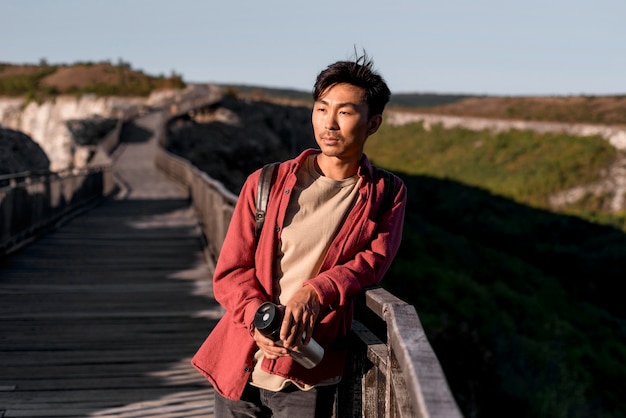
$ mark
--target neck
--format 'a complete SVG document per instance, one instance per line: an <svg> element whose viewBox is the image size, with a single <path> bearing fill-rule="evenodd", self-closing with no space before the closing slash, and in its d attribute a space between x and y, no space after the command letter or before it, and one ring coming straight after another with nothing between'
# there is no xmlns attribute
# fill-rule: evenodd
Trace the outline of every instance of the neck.
<svg viewBox="0 0 626 418"><path fill-rule="evenodd" d="M357 173L359 165L360 159L357 161L347 161L336 158L326 156L323 154L318 154L315 160L316 168L325 176L334 180L343 180L353 176Z"/></svg>

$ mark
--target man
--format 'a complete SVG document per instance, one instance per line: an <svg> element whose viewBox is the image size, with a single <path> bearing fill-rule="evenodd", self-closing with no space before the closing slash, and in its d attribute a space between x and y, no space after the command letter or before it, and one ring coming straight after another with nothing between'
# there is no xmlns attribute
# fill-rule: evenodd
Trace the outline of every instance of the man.
<svg viewBox="0 0 626 418"><path fill-rule="evenodd" d="M255 205L260 169L251 175L242 188L216 267L214 278L214 297L225 309L225 314L192 360L193 365L209 379L216 391L215 417L331 417L333 410L336 387L342 375L346 352L346 337L351 327L353 297L366 287L377 284L390 265L400 244L406 200L406 186L394 175L394 181L385 181L381 171L372 166L363 151L366 139L378 130L390 92L383 78L372 69L373 62L364 54L353 61L340 61L330 65L318 75L313 92L312 122L318 149L310 149L277 167L269 198L265 224L257 241L255 237ZM256 309L267 300L281 305L284 312L279 343L265 337L253 325ZM301 366L288 353L308 343L312 337L324 348L324 356L319 364L310 369ZM385 187L391 188L390 199L383 199Z"/></svg>

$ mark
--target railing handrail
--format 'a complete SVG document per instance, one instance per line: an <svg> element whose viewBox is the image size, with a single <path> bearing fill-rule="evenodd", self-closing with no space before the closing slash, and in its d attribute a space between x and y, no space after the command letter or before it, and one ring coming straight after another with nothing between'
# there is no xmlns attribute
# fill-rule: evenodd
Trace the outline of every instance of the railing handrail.
<svg viewBox="0 0 626 418"><path fill-rule="evenodd" d="M210 177L207 173L202 171L185 159L179 156L165 150L161 147L159 147L158 153L181 166L184 170L188 170L195 176L199 177L211 187L216 189L225 199L226 201L234 206L238 200L238 196L226 188L223 183ZM176 173L167 173L172 175L180 181L183 178L177 178ZM157 155L157 163L159 159Z"/></svg>
<svg viewBox="0 0 626 418"><path fill-rule="evenodd" d="M48 231L57 224L103 196L110 194L114 187L110 164L83 167L72 167L57 171L45 170L32 170L0 175L0 257L10 254Z"/></svg>
<svg viewBox="0 0 626 418"><path fill-rule="evenodd" d="M40 170L38 171L26 171L14 173L4 174L0 174L0 181L5 180L10 180L16 178L20 178L32 176L35 173L45 173L50 171L48 170Z"/></svg>
<svg viewBox="0 0 626 418"><path fill-rule="evenodd" d="M381 287L365 291L365 302L367 307L378 316L385 321L387 328L387 344L390 355L394 357L398 364L398 370L402 373L407 394L410 399L413 412L416 417L442 418L463 417L452 395L438 360L430 344L414 307Z"/></svg>

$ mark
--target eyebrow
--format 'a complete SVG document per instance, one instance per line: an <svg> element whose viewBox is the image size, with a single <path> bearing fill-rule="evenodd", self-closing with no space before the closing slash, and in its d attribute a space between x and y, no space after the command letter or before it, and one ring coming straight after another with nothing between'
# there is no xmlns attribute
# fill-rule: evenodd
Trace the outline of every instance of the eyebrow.
<svg viewBox="0 0 626 418"><path fill-rule="evenodd" d="M357 108L358 106L358 104L351 102L341 102L336 104L339 107L344 107L348 106L350 107ZM321 103L326 105L330 105L331 104L327 101L323 99L320 99L315 102Z"/></svg>

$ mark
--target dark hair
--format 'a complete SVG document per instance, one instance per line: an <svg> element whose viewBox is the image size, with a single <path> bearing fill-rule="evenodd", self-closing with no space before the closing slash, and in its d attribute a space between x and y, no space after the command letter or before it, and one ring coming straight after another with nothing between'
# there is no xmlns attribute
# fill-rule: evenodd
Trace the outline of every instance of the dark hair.
<svg viewBox="0 0 626 418"><path fill-rule="evenodd" d="M368 107L369 116L382 114L386 104L388 103L391 93L385 81L373 68L373 62L364 52L362 56L358 56L352 61L339 61L330 65L318 74L313 90L313 98L316 102L327 89L337 84L344 83L350 84L359 87L363 89Z"/></svg>

